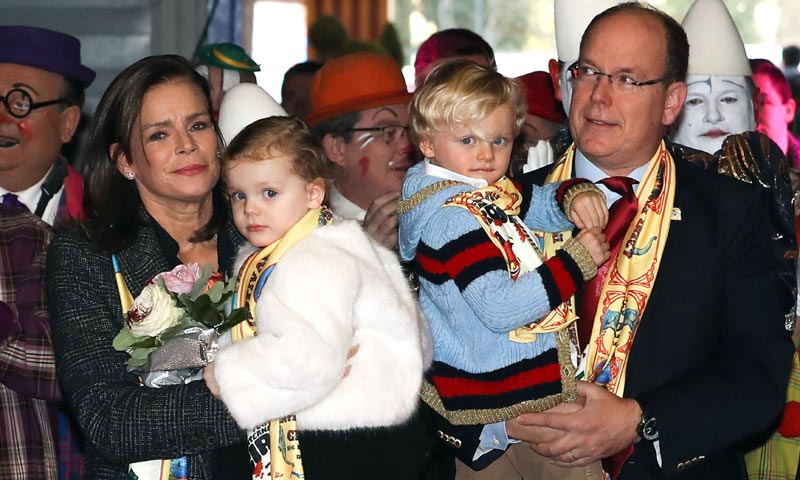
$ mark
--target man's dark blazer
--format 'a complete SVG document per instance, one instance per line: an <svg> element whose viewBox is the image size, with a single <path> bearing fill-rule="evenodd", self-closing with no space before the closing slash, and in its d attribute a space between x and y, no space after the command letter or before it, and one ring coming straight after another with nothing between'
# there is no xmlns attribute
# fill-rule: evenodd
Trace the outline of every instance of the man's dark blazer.
<svg viewBox="0 0 800 480"><path fill-rule="evenodd" d="M620 476L624 480L643 480L667 477L678 479L746 479L742 453L747 441L764 435L773 427L782 409L794 347L784 327L779 281L770 248L764 193L754 187L692 165L681 158L675 158L676 185L674 207L680 211L672 222L653 290L634 340L629 359L624 397L641 399L657 417L663 468L657 466L653 445L644 441L637 443ZM469 463L476 447L478 429L444 429L444 434L460 440L456 455ZM550 166L520 178L524 195L528 185L543 182ZM498 453L485 455L482 467Z"/></svg>
<svg viewBox="0 0 800 480"><path fill-rule="evenodd" d="M59 379L66 399L73 410L86 439L85 477L93 479L128 479L126 468L127 463L157 458L171 458L188 455L190 479L243 478L229 470L226 474L214 475L215 470L241 465L246 474L248 462L243 433L227 412L223 403L211 396L203 381L162 389L170 392L140 387L136 377L125 370L127 354L113 350L112 340L123 326L120 303L110 256L93 253L86 238L76 231L58 232L51 245L47 260L47 281L50 318ZM172 269L150 219L140 230L134 244L116 254L131 294L138 295L147 281L159 273ZM232 224L218 234L225 241L237 243L241 241ZM226 446L238 443L240 455L221 454Z"/></svg>

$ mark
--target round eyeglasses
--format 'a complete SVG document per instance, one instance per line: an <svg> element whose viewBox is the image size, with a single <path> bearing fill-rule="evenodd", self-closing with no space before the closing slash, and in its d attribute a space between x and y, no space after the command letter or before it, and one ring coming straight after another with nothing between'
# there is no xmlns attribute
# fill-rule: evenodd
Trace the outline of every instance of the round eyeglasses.
<svg viewBox="0 0 800 480"><path fill-rule="evenodd" d="M617 74L610 74L600 71L593 67L575 62L568 69L571 78L580 83L590 84L595 83L602 77L606 77L610 85L620 91L625 92L629 92L641 87L657 84L665 81L669 77L663 77L655 79L643 81L636 81L634 77L628 74L621 73Z"/></svg>
<svg viewBox="0 0 800 480"><path fill-rule="evenodd" d="M389 145L399 140L402 135L407 135L408 126L398 125L385 125L387 126L377 127L353 128L348 131L357 132L361 131L366 132L376 132L380 131L382 135L382 138L385 144Z"/></svg>
<svg viewBox="0 0 800 480"><path fill-rule="evenodd" d="M29 115L32 110L52 105L63 103L68 103L66 98L61 98L49 101L34 103L31 96L24 90L16 88L11 90L4 96L0 97L0 101L5 107L7 112L12 116L16 118L23 118Z"/></svg>

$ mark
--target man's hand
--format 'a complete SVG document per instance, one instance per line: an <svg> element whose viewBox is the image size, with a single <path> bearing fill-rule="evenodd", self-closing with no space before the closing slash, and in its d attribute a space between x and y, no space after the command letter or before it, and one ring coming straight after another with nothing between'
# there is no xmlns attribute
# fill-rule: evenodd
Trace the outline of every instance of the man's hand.
<svg viewBox="0 0 800 480"><path fill-rule="evenodd" d="M367 210L363 223L363 227L370 236L384 246L392 250L397 250L398 234L398 217L397 206L399 199L400 191L391 191L374 199Z"/></svg>
<svg viewBox="0 0 800 480"><path fill-rule="evenodd" d="M572 202L569 216L578 229L586 229L596 227L604 229L608 221L608 210L604 197L594 192L585 192L576 195Z"/></svg>
<svg viewBox="0 0 800 480"><path fill-rule="evenodd" d="M214 368L213 363L208 363L203 369L203 378L205 382L207 387L215 398L220 398L220 390L218 385L215 379L214 372Z"/></svg>
<svg viewBox="0 0 800 480"><path fill-rule="evenodd" d="M581 231L576 235L575 240L581 243L591 256L595 263L598 267L604 264L610 257L610 246L606 239L605 235L599 227L593 227L593 228Z"/></svg>
<svg viewBox="0 0 800 480"><path fill-rule="evenodd" d="M637 402L631 399L622 399L614 395L601 386L584 382L578 382L579 402L561 404L543 413L524 414L506 423L509 436L529 442L534 451L545 457L552 459L555 464L562 467L582 466L613 455L639 440L635 430L641 418L641 410Z"/></svg>

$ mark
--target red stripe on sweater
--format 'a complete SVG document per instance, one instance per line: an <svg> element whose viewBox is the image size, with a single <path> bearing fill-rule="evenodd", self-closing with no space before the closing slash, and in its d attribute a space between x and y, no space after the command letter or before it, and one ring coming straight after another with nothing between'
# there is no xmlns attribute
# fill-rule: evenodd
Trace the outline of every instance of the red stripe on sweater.
<svg viewBox="0 0 800 480"><path fill-rule="evenodd" d="M559 291L560 301L562 302L571 297L576 292L577 288L572 277L567 270L566 267L561 259L557 257L554 257L546 261L547 267L549 268L555 284Z"/></svg>
<svg viewBox="0 0 800 480"><path fill-rule="evenodd" d="M469 379L434 376L432 379L440 396L444 398L469 396L501 394L533 386L560 381L561 377L559 364L554 363L540 367L497 381L485 381Z"/></svg>
<svg viewBox="0 0 800 480"><path fill-rule="evenodd" d="M447 263L447 269L451 278L455 279L460 275L462 271L471 266L484 260L492 258L502 257L501 253L493 243L487 240L487 241L465 250L452 257Z"/></svg>
<svg viewBox="0 0 800 480"><path fill-rule="evenodd" d="M420 267L425 271L434 275L447 275L453 279L457 278L460 273L465 269L481 261L491 258L502 257L498 249L489 240L473 247L468 248L452 257L445 262L440 261L425 255L417 251L416 259Z"/></svg>
<svg viewBox="0 0 800 480"><path fill-rule="evenodd" d="M425 271L435 275L443 275L447 273L446 265L442 262L429 257L422 254L418 250L416 254L416 260L421 268Z"/></svg>

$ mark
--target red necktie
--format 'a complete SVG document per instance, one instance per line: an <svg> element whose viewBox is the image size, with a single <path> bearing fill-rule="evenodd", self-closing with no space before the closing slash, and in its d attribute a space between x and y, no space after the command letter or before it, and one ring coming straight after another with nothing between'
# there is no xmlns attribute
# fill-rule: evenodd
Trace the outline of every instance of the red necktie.
<svg viewBox="0 0 800 480"><path fill-rule="evenodd" d="M637 181L627 177L609 177L598 182L603 184L610 190L622 196L609 208L609 220L605 230L605 234L610 245L611 255L610 260L599 268L596 277L585 283L579 307L578 332L581 348L585 348L591 336L593 323L598 305L599 297L611 263L616 257L625 235L631 222L638 212L638 201L632 187ZM612 479L616 479L621 471L623 465L634 449L629 446L611 457L602 460L604 470L610 474Z"/></svg>
<svg viewBox="0 0 800 480"><path fill-rule="evenodd" d="M598 268L598 273L594 278L584 284L578 310L579 317L578 322L578 332L579 342L582 349L588 343L591 333L601 291L611 263L616 258L616 254L631 222L638 210L638 201L633 189L633 185L639 182L627 177L609 177L599 181L610 190L621 195L621 198L614 202L609 210L609 220L605 230L606 237L610 245L611 255L610 260Z"/></svg>

